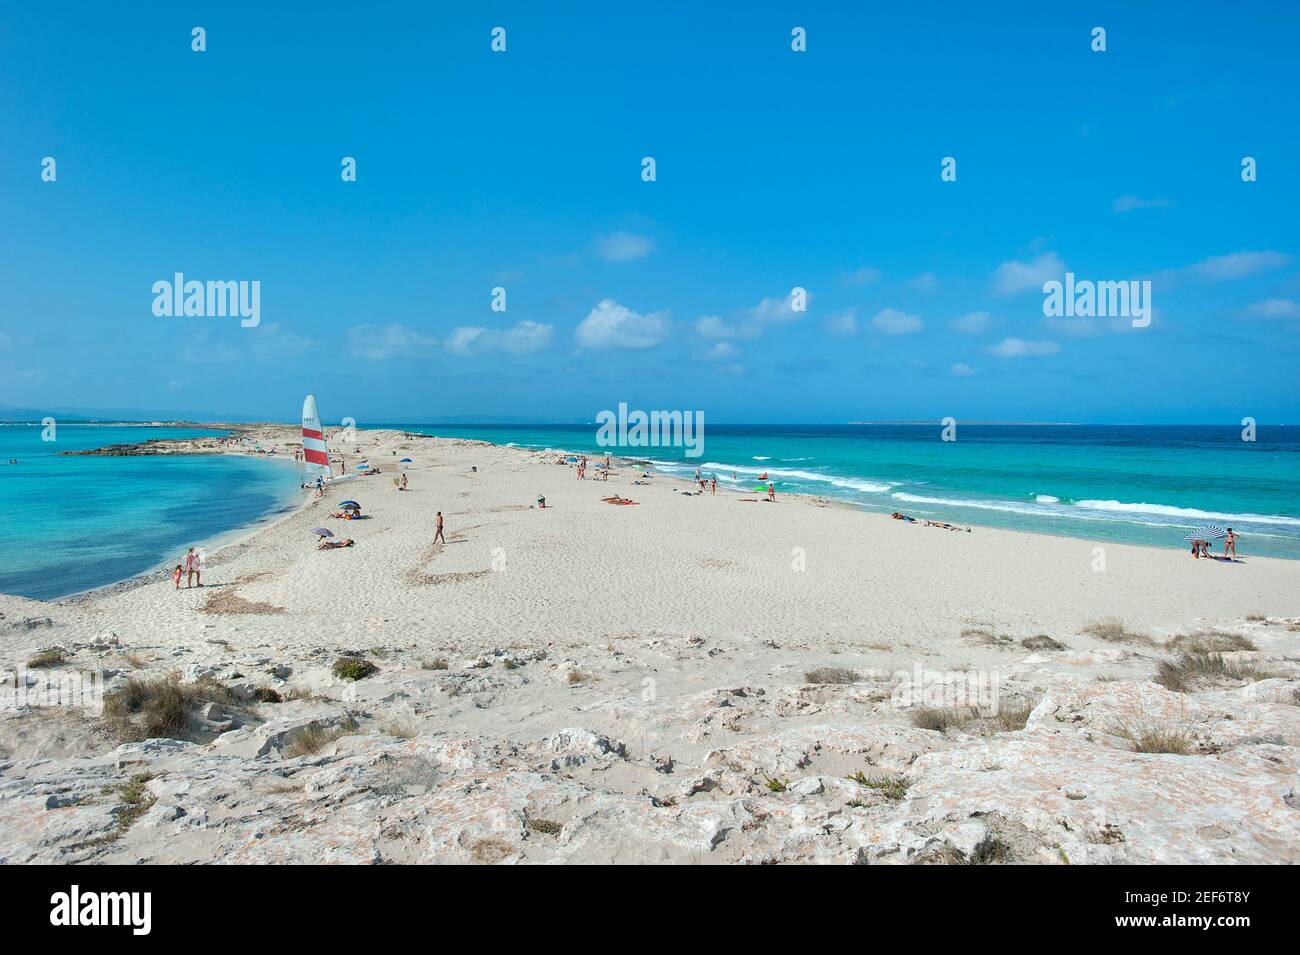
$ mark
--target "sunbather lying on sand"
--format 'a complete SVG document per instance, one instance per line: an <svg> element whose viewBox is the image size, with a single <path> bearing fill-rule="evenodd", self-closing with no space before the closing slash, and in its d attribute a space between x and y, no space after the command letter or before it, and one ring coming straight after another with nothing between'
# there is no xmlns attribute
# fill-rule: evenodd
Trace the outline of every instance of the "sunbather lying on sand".
<svg viewBox="0 0 1300 955"><path fill-rule="evenodd" d="M355 542L353 539L341 539L337 541L322 540L318 545L318 549L335 549L353 546Z"/></svg>

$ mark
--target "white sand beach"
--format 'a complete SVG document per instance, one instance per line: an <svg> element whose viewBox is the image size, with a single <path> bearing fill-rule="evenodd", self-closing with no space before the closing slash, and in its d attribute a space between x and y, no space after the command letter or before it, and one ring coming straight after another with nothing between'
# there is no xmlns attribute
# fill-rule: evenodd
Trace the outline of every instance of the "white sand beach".
<svg viewBox="0 0 1300 955"><path fill-rule="evenodd" d="M0 596L2 663L11 671L44 651L62 651L52 667L24 671L35 682L66 672L104 671L109 691L178 673L183 687L219 682L235 698L199 701L176 739L127 740L87 713L13 705L0 712L0 862L610 862L1297 862L1300 849L1300 563L1249 556L1237 564L1191 559L1188 553L973 527L968 533L906 523L812 498L682 494L690 486L622 463L605 482L592 466L584 482L555 453L363 430L356 445L383 473L344 481L289 516L207 556L202 588L176 590L168 576L53 603ZM972 717L963 707L905 705L917 667L997 687L996 714ZM345 654L358 654L378 670L353 682L330 671ZM318 551L312 527L356 540L351 548ZM345 497L361 502L364 518L349 522L328 516ZM1164 683L1153 682L1160 661L1184 662ZM435 512L444 513L447 544L433 544ZM293 441L293 429L266 429L263 440Z"/></svg>

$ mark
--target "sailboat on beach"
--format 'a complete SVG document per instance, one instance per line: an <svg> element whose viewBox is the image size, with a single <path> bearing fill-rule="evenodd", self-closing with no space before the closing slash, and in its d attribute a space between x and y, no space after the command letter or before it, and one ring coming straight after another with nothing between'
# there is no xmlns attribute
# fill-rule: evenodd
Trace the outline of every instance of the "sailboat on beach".
<svg viewBox="0 0 1300 955"><path fill-rule="evenodd" d="M304 484L314 484L318 479L323 482L331 480L332 472L329 462L325 438L315 395L309 393L304 400L302 412L302 439L305 474Z"/></svg>

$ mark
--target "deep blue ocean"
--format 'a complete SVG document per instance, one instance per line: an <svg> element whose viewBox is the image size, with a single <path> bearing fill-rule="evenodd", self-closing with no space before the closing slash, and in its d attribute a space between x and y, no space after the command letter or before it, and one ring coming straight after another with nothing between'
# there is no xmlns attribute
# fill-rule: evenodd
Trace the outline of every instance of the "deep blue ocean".
<svg viewBox="0 0 1300 955"><path fill-rule="evenodd" d="M288 509L301 497L299 469L291 463L234 456L106 457L61 456L57 452L151 439L217 435L223 432L146 427L59 424L55 442L43 441L39 425L0 425L0 592L49 599L118 581L178 561L188 547Z"/></svg>
<svg viewBox="0 0 1300 955"><path fill-rule="evenodd" d="M1239 534L1239 553L1300 559L1300 427L1260 426L1254 442L1242 441L1240 428L1227 426L1027 426L958 424L956 441L940 441L940 425L706 426L702 456L687 457L682 448L604 448L597 445L595 425L416 425L364 422L361 427L383 427L532 448L551 448L645 459L661 472L690 478L697 466L728 488L750 490L764 472L781 493L819 495L875 511L1099 540L1181 548L1185 532L1206 522L1230 526ZM57 451L158 438L218 433L142 427L60 425L57 442L42 442L40 426L0 425L0 591L50 599L133 576L178 559L188 546L281 512L298 500L299 471L287 462L231 456L128 457L124 458L58 456Z"/></svg>

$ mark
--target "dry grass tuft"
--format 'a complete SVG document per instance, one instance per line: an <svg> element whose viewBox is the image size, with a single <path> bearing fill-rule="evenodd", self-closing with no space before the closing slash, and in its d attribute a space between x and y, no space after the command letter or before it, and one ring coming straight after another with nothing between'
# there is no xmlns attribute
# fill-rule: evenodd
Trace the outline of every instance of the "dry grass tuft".
<svg viewBox="0 0 1300 955"><path fill-rule="evenodd" d="M1114 643L1153 643L1149 637L1136 631L1130 631L1120 619L1111 617L1089 623L1082 628L1082 632L1101 640Z"/></svg>
<svg viewBox="0 0 1300 955"><path fill-rule="evenodd" d="M27 667L31 669L53 668L63 665L67 659L65 652L60 649L49 649L38 653L27 661Z"/></svg>
<svg viewBox="0 0 1300 955"><path fill-rule="evenodd" d="M103 720L110 733L121 742L136 742L154 738L186 738L192 708L210 701L225 706L235 705L236 701L229 689L213 680L204 679L192 684L182 684L178 674L173 673L164 678L152 680L128 679L121 689L106 695L104 699Z"/></svg>
<svg viewBox="0 0 1300 955"><path fill-rule="evenodd" d="M497 863L514 853L514 847L500 837L490 837L477 839L470 847L470 854L478 863L488 865Z"/></svg>
<svg viewBox="0 0 1300 955"><path fill-rule="evenodd" d="M422 660L420 665L423 670L449 670L449 663L446 658L439 657L429 660Z"/></svg>
<svg viewBox="0 0 1300 955"><path fill-rule="evenodd" d="M1022 646L1031 651L1062 651L1068 649L1067 645L1056 640L1045 634L1041 634L1020 640Z"/></svg>
<svg viewBox="0 0 1300 955"><path fill-rule="evenodd" d="M909 716L914 726L922 729L933 730L943 733L954 728L961 728L979 717L977 711L971 707L951 707L941 708L920 706L911 708Z"/></svg>
<svg viewBox="0 0 1300 955"><path fill-rule="evenodd" d="M1248 638L1239 634L1215 630L1202 630L1194 633L1179 635L1169 640L1164 647L1171 651L1183 651L1191 653L1207 653L1245 651L1254 651L1258 647Z"/></svg>
<svg viewBox="0 0 1300 955"><path fill-rule="evenodd" d="M1158 684L1174 692L1189 692L1201 683L1255 681L1275 675L1261 670L1250 664L1227 661L1221 653L1197 650L1183 653L1176 658L1160 661L1153 679Z"/></svg>
<svg viewBox="0 0 1300 955"><path fill-rule="evenodd" d="M1189 727L1167 720L1142 723L1132 725L1117 722L1110 730L1114 735L1128 742L1132 751L1139 753L1185 755L1191 754L1194 749L1194 737Z"/></svg>
<svg viewBox="0 0 1300 955"><path fill-rule="evenodd" d="M294 736L290 742L283 748L282 754L287 760L316 754L327 745L345 736L353 735L359 730L359 724L350 717L344 724L328 728L312 723Z"/></svg>
<svg viewBox="0 0 1300 955"><path fill-rule="evenodd" d="M528 829L547 835L557 835L562 831L563 827L560 823L550 820L531 817L527 819L526 825Z"/></svg>
<svg viewBox="0 0 1300 955"><path fill-rule="evenodd" d="M855 671L847 668L833 667L821 667L805 672L804 676L805 682L811 684L820 684L843 685L852 684L861 680L861 675Z"/></svg>

